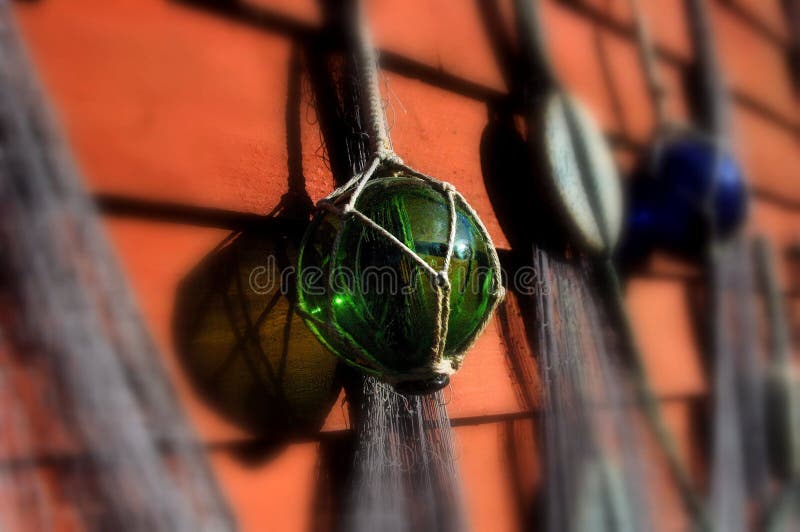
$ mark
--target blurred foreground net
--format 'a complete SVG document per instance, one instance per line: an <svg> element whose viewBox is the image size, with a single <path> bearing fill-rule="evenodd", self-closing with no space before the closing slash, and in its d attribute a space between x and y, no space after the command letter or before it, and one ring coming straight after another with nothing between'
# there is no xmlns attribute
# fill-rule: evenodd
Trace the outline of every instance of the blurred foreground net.
<svg viewBox="0 0 800 532"><path fill-rule="evenodd" d="M0 322L5 332L0 352L0 527L5 530L47 529L172 531L229 530L233 525L208 467L203 448L192 435L100 227L98 217L49 118L14 25L9 2L0 0L0 276Z"/></svg>
<svg viewBox="0 0 800 532"><path fill-rule="evenodd" d="M767 477L763 390L763 363L759 358L753 302L755 294L752 279L751 261L744 240L740 239L727 246L722 246L711 272L712 304L712 374L713 436L711 447L711 511L715 530L732 531L749 529L748 498L757 503L763 500Z"/></svg>
<svg viewBox="0 0 800 532"><path fill-rule="evenodd" d="M713 438L711 446L711 501L715 530L800 530L798 458L800 435L800 389L785 321L785 309L769 245L764 238L756 238L754 245L743 237L719 247L712 266L712 316L714 320L712 334L713 418Z"/></svg>
<svg viewBox="0 0 800 532"><path fill-rule="evenodd" d="M543 486L542 491L543 529L550 531L620 531L651 530L656 517L663 526L665 515L657 513L656 500L662 500L665 479L657 479L652 448L637 410L631 379L617 353L609 326L591 287L592 273L589 264L578 259L561 259L536 248L533 259L540 287L537 292L539 363L544 391L541 429L543 453Z"/></svg>

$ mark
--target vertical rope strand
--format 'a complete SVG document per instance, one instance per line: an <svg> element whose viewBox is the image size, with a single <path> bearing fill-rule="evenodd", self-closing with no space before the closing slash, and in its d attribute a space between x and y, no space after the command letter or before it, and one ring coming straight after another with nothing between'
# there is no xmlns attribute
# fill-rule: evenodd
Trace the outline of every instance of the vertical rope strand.
<svg viewBox="0 0 800 532"><path fill-rule="evenodd" d="M355 0L354 13L353 37L355 42L354 50L356 69L363 108L365 112L365 124L369 138L370 147L374 156L380 159L396 157L391 144L379 87L378 64L378 59L366 18L364 0Z"/></svg>
<svg viewBox="0 0 800 532"><path fill-rule="evenodd" d="M704 0L688 0L688 17L696 67L699 69L703 110L705 117L704 125L708 133L721 140L729 138L730 119L728 115L728 95L718 61L708 3Z"/></svg>
<svg viewBox="0 0 800 532"><path fill-rule="evenodd" d="M515 19L517 23L517 30L521 44L522 56L526 64L530 92L537 94L558 84L556 75L547 50L547 44L542 21L542 2L538 0L514 0Z"/></svg>
<svg viewBox="0 0 800 532"><path fill-rule="evenodd" d="M667 104L668 92L659 71L656 50L646 23L640 0L627 0L633 15L640 59L645 75L655 119L656 130L663 130L668 121Z"/></svg>
<svg viewBox="0 0 800 532"><path fill-rule="evenodd" d="M602 284L608 292L610 314L623 349L627 356L627 362L633 378L638 398L646 419L658 443L665 455L670 472L680 491L684 505L699 525L705 529L710 525L704 506L686 467L680 458L676 442L663 417L660 406L649 381L633 327L625 309L624 298L617 273L611 261L605 260L599 269L602 279Z"/></svg>

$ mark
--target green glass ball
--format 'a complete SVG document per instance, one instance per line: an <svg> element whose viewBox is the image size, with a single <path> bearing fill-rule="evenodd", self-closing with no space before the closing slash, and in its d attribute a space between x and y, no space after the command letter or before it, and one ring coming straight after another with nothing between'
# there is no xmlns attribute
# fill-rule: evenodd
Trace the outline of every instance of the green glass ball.
<svg viewBox="0 0 800 532"><path fill-rule="evenodd" d="M330 211L320 210L308 228L300 252L298 264L298 303L307 325L331 351L348 362L391 383L408 385L408 389L415 389L414 381L444 384L448 381L431 368L436 355L437 286L435 277L386 236L354 215L340 217ZM501 291L496 270L496 252L478 220L458 198L455 202L456 232L451 260L447 273L450 284L449 302L450 308L443 358L457 370L463 353L471 344L492 311ZM447 195L423 180L405 176L379 178L368 182L355 204L355 208L399 240L438 272L443 268L448 246L450 211Z"/></svg>

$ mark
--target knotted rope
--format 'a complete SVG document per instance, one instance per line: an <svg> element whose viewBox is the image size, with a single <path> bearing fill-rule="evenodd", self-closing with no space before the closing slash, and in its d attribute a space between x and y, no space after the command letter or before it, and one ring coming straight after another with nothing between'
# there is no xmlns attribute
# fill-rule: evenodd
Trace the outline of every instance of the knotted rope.
<svg viewBox="0 0 800 532"><path fill-rule="evenodd" d="M357 83L370 142L371 160L363 172L355 174L343 185L318 202L317 212L326 211L335 215L343 222L356 221L375 231L413 261L429 276L436 293L437 306L431 359L429 365L403 372L392 371L352 340L336 321L328 323L300 309L304 317L319 326L340 335L360 356L375 367L364 367L351 361L347 362L393 383L424 378L437 374L451 375L459 369L466 353L486 326L495 308L506 294L502 284L500 262L490 235L476 212L453 186L416 170L408 165L394 152L386 123L379 87L377 54L373 46L365 16L363 2L356 0L351 30L355 43L354 49ZM368 182L376 176L384 177L388 174L414 178L426 183L445 197L448 205L449 225L446 253L442 267L437 270L385 228L357 209L356 205ZM473 217L480 232L487 242L488 256L493 274L495 291L470 340L459 354L444 357L450 310L451 283L448 274L455 245L457 222L457 205ZM344 222L337 231L330 253L335 257L341 245Z"/></svg>

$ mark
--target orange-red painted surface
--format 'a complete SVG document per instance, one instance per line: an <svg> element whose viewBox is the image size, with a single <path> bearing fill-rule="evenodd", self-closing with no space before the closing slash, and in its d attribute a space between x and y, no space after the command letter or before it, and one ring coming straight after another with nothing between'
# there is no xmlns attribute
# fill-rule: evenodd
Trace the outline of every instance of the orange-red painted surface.
<svg viewBox="0 0 800 532"><path fill-rule="evenodd" d="M314 29L320 24L320 12L314 0L260 0L256 3L276 22L256 28L182 3L160 0L44 0L15 5L30 50L92 193L101 197L266 215L278 206L288 187L290 145L286 123L299 122L302 172L310 199L317 200L331 190L333 181L325 161L313 103L301 68L299 108L287 113L288 90L299 34L295 28ZM311 529L318 441L288 442L262 461L251 463L240 459L224 444L248 437L248 433L216 412L194 390L176 358L171 324L179 282L231 231L187 222L151 219L143 213L107 217L107 227L185 407L201 439L208 444L210 458L228 500L244 530L304 530ZM771 39L721 1L713 0L713 12L723 64L734 93L736 147L757 193L752 208L752 229L769 235L782 252L800 241L800 105L791 84L780 39L787 39L778 0L739 1L742 10L777 37ZM520 393L509 360L509 351L523 349L512 337L524 318L511 300L477 343L448 393L453 420L473 419L456 430L458 453L472 523L476 531L516 530L520 521L519 493L531 493L539 479L535 462L509 473L508 443L529 428L529 401ZM550 46L563 81L593 109L605 130L644 143L653 122L630 30L630 14L625 0L586 0L570 7L552 0L545 2ZM454 183L478 211L499 249L511 246L489 201L480 164L480 140L488 118L487 103L473 91L456 91L422 75L418 80L387 70L384 91L395 149L414 167ZM656 259L651 274L630 281L628 299L657 393L669 401L668 417L687 459L696 461L696 438L690 423L691 405L707 391L685 297L692 269ZM378 46L487 92L501 94L508 89L484 26L478 2L462 0L375 0L369 4ZM688 116L680 75L692 55L680 0L645 0L644 5L658 43L669 55L661 65L669 90L669 106L675 117ZM322 431L347 429L344 407L339 399L328 413ZM784 287L798 289L797 270L781 252L780 269ZM634 155L624 148L616 151L625 167ZM509 6L500 1L506 24L511 27ZM497 418L518 413L523 419L512 422ZM535 367L526 386L536 390ZM521 443L535 456L533 440ZM519 470L527 475L515 485Z"/></svg>

